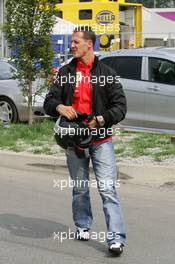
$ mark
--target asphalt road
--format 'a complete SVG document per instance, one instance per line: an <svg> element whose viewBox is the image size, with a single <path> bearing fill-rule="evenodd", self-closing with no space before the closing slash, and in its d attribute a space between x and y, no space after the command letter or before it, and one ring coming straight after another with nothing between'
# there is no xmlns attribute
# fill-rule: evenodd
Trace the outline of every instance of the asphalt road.
<svg viewBox="0 0 175 264"><path fill-rule="evenodd" d="M68 174L63 162L56 159L46 159L31 157L8 155L3 155L1 152L0 157L0 264L59 264L69 263L73 264L102 263L137 264L170 264L174 263L175 255L175 189L166 187L158 188L128 183L127 180L123 181L118 189L120 194L127 229L128 241L123 255L118 258L109 255L104 239L105 225L102 209L102 203L95 187L91 187L91 197L94 220L92 228L92 234L94 234L88 242L82 242L74 240L71 234L69 239L69 233L74 231L71 210L71 188L65 187L61 191L60 183L68 184Z"/></svg>

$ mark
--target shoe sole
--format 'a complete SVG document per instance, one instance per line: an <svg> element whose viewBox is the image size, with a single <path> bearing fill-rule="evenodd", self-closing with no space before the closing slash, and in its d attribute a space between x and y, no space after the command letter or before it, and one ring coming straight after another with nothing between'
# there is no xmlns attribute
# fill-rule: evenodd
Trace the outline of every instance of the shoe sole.
<svg viewBox="0 0 175 264"><path fill-rule="evenodd" d="M83 238L83 234L82 236L78 233L76 233L76 239L82 241L88 241L89 240L89 236L88 238L84 237Z"/></svg>
<svg viewBox="0 0 175 264"><path fill-rule="evenodd" d="M114 249L109 249L109 252L118 256L122 254L123 252L123 248L112 248Z"/></svg>
<svg viewBox="0 0 175 264"><path fill-rule="evenodd" d="M90 239L78 238L76 237L77 240L84 241L88 241Z"/></svg>

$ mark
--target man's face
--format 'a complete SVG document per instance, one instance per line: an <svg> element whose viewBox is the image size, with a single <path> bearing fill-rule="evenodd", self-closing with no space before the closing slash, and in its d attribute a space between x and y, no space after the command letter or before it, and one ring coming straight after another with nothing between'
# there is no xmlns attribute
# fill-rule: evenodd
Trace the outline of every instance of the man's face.
<svg viewBox="0 0 175 264"><path fill-rule="evenodd" d="M72 53L75 58L81 58L85 56L90 50L93 50L93 45L91 40L87 40L83 38L83 32L75 32L72 34L72 38L71 47Z"/></svg>

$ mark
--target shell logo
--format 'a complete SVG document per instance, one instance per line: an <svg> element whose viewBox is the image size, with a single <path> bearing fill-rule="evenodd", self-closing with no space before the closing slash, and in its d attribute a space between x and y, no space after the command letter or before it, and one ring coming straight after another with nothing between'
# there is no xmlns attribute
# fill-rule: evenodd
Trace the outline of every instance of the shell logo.
<svg viewBox="0 0 175 264"><path fill-rule="evenodd" d="M115 19L115 15L110 11L104 10L105 11L100 11L102 12L97 13L96 18L97 23L102 25L106 25L111 24L113 23Z"/></svg>

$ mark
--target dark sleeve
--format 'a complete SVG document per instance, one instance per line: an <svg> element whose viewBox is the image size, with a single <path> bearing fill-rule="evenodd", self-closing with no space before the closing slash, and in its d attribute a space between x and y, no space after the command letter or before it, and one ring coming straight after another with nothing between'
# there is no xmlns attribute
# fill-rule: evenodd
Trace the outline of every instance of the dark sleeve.
<svg viewBox="0 0 175 264"><path fill-rule="evenodd" d="M107 95L108 99L108 110L105 111L102 115L105 121L105 125L107 126L111 126L118 123L124 119L127 111L127 103L126 98L122 85L117 77L117 76L118 75L113 73L112 75L114 81L110 84L108 83L105 88L106 88Z"/></svg>
<svg viewBox="0 0 175 264"><path fill-rule="evenodd" d="M53 117L58 117L59 115L60 114L56 111L56 107L60 104L62 104L62 95L61 97L62 91L62 87L60 81L60 73L58 73L57 77L54 83L51 87L49 92L46 96L45 101L44 99L44 104L43 106L46 113L47 114Z"/></svg>

